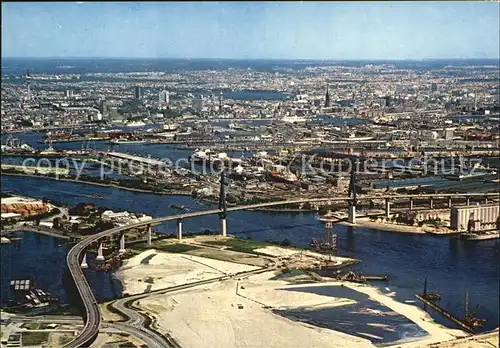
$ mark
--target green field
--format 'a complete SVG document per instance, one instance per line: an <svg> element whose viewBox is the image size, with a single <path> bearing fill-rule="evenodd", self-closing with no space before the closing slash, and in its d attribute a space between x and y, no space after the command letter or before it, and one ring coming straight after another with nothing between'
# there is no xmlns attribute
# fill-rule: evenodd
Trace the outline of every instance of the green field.
<svg viewBox="0 0 500 348"><path fill-rule="evenodd" d="M146 245L145 243L132 246L136 250L143 251L148 250L153 248L159 251L174 253L182 253L187 252L193 250L199 249L199 247L192 245L174 242L171 242L163 240L153 241L151 246Z"/></svg>
<svg viewBox="0 0 500 348"><path fill-rule="evenodd" d="M22 345L25 346L35 346L43 344L43 343L48 341L48 337L49 333L47 332L23 332L22 335Z"/></svg>
<svg viewBox="0 0 500 348"><path fill-rule="evenodd" d="M268 246L279 244L280 243L268 243L260 242L248 239L231 238L233 239L210 241L205 241L204 244L223 246L227 247L228 250L230 250L248 253L254 253L254 250Z"/></svg>

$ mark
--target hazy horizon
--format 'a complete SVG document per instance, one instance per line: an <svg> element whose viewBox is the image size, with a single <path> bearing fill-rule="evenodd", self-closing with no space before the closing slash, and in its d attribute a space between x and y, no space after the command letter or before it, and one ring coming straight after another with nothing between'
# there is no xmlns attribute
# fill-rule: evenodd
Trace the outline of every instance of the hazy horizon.
<svg viewBox="0 0 500 348"><path fill-rule="evenodd" d="M240 61L257 60L280 61L306 61L329 62L345 61L356 62L356 61L363 62L407 61L415 62L424 61L481 61L496 60L500 65L500 57L493 57L475 58L471 57L453 58L405 58L401 59L397 58L381 58L365 59L361 58L353 59L339 59L301 58L262 58L258 57L254 58L222 58L212 57L214 58L206 57L118 57L94 56L96 57L88 56L74 57L68 56L52 57L48 56L44 57L31 57L27 56L23 57L19 56L2 56L2 59L73 59L77 60L90 59L95 59L110 60L114 59L143 60L209 60L231 60Z"/></svg>
<svg viewBox="0 0 500 348"><path fill-rule="evenodd" d="M197 2L122 2L93 2L29 3L2 3L2 57L23 58L120 58L223 59L350 60L417 60L448 59L495 59L500 57L500 27L498 15L500 8L499 2L250 2L225 2L219 3Z"/></svg>

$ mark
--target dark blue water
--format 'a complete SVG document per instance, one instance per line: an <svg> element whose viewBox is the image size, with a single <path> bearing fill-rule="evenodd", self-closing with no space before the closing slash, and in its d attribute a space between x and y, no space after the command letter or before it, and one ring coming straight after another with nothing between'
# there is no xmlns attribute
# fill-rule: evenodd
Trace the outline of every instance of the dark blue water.
<svg viewBox="0 0 500 348"><path fill-rule="evenodd" d="M412 322L405 317L395 312L366 295L345 287L337 286L324 286L312 287L299 287L279 289L276 291L292 291L310 293L337 298L342 298L351 299L357 303L331 308L307 310L288 309L286 310L275 310L275 313L286 316L292 316L304 320L312 325L317 325L363 338L368 339L374 343L381 344L403 340L414 339L427 335L428 333ZM375 326L371 324L378 324Z"/></svg>
<svg viewBox="0 0 500 348"><path fill-rule="evenodd" d="M67 296L63 284L63 278L66 268L61 266L66 263L66 255L69 249L66 244L62 240L47 236L26 232L16 232L15 236L24 238L22 241L0 245L0 298L2 305L6 304L8 299L12 299L9 284L11 279L32 279L36 285L53 293L60 296L63 303L67 303Z"/></svg>
<svg viewBox="0 0 500 348"><path fill-rule="evenodd" d="M499 246L497 241L463 242L447 238L375 231L361 228L349 228L338 225L333 229L338 235L339 255L360 258L363 262L358 266L365 274L388 275L390 280L386 283L380 283L382 292L396 292L396 299L400 301L415 300L414 294L423 290L424 278L428 278L429 291L439 292L442 296L441 305L459 316L464 315L464 297L468 290L471 308L480 305L478 315L489 320L483 329L492 329L498 326L499 290ZM142 212L157 217L178 213L168 206L174 204L189 206L194 210L204 210L212 207L194 203L190 197L168 196L132 192L116 189L42 179L32 179L17 177L2 177L2 191L9 191L41 198L46 197L71 204L82 202L93 202L99 206L105 206L115 211ZM250 237L259 241L273 240L280 241L287 239L298 247L307 247L311 237L321 237L324 233L323 224L317 220L315 215L307 213L294 214L240 211L228 214L228 228L231 233L243 238ZM184 225L185 232L201 232L207 229L218 230L218 217L215 215L185 220ZM65 264L58 259L54 261L46 257L40 257L39 267L53 269L55 264L64 269ZM90 280L95 288L109 287L110 279L100 279L96 277ZM174 222L160 225L156 228L161 232L174 233L176 227ZM450 322L437 313L430 312L436 321L451 327ZM24 268L23 276L36 275L27 263ZM90 194L103 194L103 199L89 198ZM21 258L17 261L23 263L25 259ZM111 290L105 294L112 294Z"/></svg>

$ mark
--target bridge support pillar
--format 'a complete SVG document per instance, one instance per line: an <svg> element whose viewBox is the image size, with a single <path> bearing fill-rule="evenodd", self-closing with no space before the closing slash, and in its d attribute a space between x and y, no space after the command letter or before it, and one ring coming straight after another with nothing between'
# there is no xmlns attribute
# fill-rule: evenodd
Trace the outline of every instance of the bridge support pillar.
<svg viewBox="0 0 500 348"><path fill-rule="evenodd" d="M434 201L433 198L430 198L430 202L429 205L430 209L433 209L433 205Z"/></svg>
<svg viewBox="0 0 500 348"><path fill-rule="evenodd" d="M149 245L149 247L152 243L152 230L151 225L148 225L147 228L147 245Z"/></svg>
<svg viewBox="0 0 500 348"><path fill-rule="evenodd" d="M177 237L180 241L182 238L182 219L178 219L177 222Z"/></svg>
<svg viewBox="0 0 500 348"><path fill-rule="evenodd" d="M452 206L452 199L450 196L448 199L448 207L451 208Z"/></svg>
<svg viewBox="0 0 500 348"><path fill-rule="evenodd" d="M484 204L488 204L488 197L485 197L485 201Z"/></svg>
<svg viewBox="0 0 500 348"><path fill-rule="evenodd" d="M120 240L120 244L119 253L122 254L126 252L125 245L125 234L122 234Z"/></svg>
<svg viewBox="0 0 500 348"><path fill-rule="evenodd" d="M385 202L385 217L388 218L390 217L390 206L391 204L389 199L386 199Z"/></svg>
<svg viewBox="0 0 500 348"><path fill-rule="evenodd" d="M412 211L414 207L414 202L413 198L410 198L409 204L409 208L411 212Z"/></svg>
<svg viewBox="0 0 500 348"><path fill-rule="evenodd" d="M105 259L103 253L103 244L102 241L99 245L98 250L98 254L96 258L96 260L100 261L104 261Z"/></svg>
<svg viewBox="0 0 500 348"><path fill-rule="evenodd" d="M227 221L226 217L222 217L221 219L220 217L220 224L221 232L222 236L227 236Z"/></svg>
<svg viewBox="0 0 500 348"><path fill-rule="evenodd" d="M83 259L81 264L81 268L86 269L89 267L87 261L86 257L86 253L84 253Z"/></svg>
<svg viewBox="0 0 500 348"><path fill-rule="evenodd" d="M356 206L352 205L349 205L348 210L348 222L352 224L355 224L356 222Z"/></svg>
<svg viewBox="0 0 500 348"><path fill-rule="evenodd" d="M466 205L469 206L470 204L470 197L466 197Z"/></svg>

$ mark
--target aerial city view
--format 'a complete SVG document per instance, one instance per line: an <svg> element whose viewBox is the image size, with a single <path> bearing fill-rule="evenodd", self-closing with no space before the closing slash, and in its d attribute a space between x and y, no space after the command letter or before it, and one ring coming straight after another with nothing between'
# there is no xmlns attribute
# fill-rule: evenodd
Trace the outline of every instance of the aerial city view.
<svg viewBox="0 0 500 348"><path fill-rule="evenodd" d="M370 347L413 348L490 348L499 346L500 166L500 2L76 2L2 2L1 141L0 347L190 348L366 348Z"/></svg>

